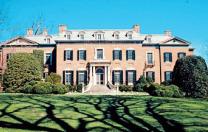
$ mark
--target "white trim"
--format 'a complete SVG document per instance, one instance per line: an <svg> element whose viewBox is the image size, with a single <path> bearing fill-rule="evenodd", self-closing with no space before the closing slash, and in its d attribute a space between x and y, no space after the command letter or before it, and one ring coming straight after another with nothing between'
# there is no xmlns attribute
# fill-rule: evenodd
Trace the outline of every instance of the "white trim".
<svg viewBox="0 0 208 132"><path fill-rule="evenodd" d="M77 71L86 71L88 69L84 68L77 68Z"/></svg>
<svg viewBox="0 0 208 132"><path fill-rule="evenodd" d="M132 47L125 49L127 50L135 50L135 48L130 48Z"/></svg>
<svg viewBox="0 0 208 132"><path fill-rule="evenodd" d="M50 64L48 65L52 65L52 52L45 52L44 55L44 64L46 64L46 54L51 54L50 59Z"/></svg>
<svg viewBox="0 0 208 132"><path fill-rule="evenodd" d="M112 68L112 70L122 70L122 68L120 67L115 67L117 68Z"/></svg>
<svg viewBox="0 0 208 132"><path fill-rule="evenodd" d="M101 48L97 47L99 48L94 48L95 54L94 55L94 59L97 60L105 60L106 59L105 56L105 52L104 48ZM98 59L97 56L97 49L102 49L103 51L103 59Z"/></svg>
<svg viewBox="0 0 208 132"><path fill-rule="evenodd" d="M112 50L121 50L121 48L115 48Z"/></svg>
<svg viewBox="0 0 208 132"><path fill-rule="evenodd" d="M127 67L126 70L137 70L133 67Z"/></svg>
<svg viewBox="0 0 208 132"><path fill-rule="evenodd" d="M65 68L67 69L64 69L64 71L74 71L74 69L69 68Z"/></svg>
<svg viewBox="0 0 208 132"><path fill-rule="evenodd" d="M77 50L87 50L84 48L80 48Z"/></svg>
<svg viewBox="0 0 208 132"><path fill-rule="evenodd" d="M146 59L146 64L148 64L148 53L152 53L152 57L153 63L154 65L154 51L146 51L146 57L145 61Z"/></svg>
<svg viewBox="0 0 208 132"><path fill-rule="evenodd" d="M66 48L63 50L74 50L71 48Z"/></svg>

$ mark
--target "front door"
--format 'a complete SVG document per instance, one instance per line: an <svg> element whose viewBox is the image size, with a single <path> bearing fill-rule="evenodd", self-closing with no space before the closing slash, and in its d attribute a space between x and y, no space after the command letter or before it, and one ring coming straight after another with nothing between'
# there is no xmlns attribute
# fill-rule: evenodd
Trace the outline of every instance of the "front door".
<svg viewBox="0 0 208 132"><path fill-rule="evenodd" d="M101 85L105 84L104 83L104 72L103 68L98 68L96 71L96 84Z"/></svg>

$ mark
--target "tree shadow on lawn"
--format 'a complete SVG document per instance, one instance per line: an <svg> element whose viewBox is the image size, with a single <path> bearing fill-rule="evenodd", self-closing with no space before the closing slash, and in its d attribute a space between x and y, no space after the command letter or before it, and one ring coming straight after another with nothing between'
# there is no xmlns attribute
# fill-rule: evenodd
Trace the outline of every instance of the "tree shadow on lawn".
<svg viewBox="0 0 208 132"><path fill-rule="evenodd" d="M130 97L126 97L118 96L120 97L112 96L98 96L70 97L64 96L56 97L57 100L64 102L68 102L63 105L59 105L55 106L54 98L53 100L51 96L52 101L45 99L39 97L41 96L24 96L24 99L10 96L10 99L5 101L3 99L2 102L7 105L2 109L0 109L0 127L5 128L12 128L28 130L54 131L109 131L113 129L119 131L153 131L158 132L162 130L145 121L139 114L133 115L132 111L145 106L145 113L155 119L161 126L164 131L178 131L183 132L184 130L183 126L179 123L173 120L167 119L155 111L155 109L164 103L168 102L162 101L155 105L154 101L150 99L139 100L133 99ZM32 106L37 106L45 111L46 115L38 119L33 122L28 121L23 117L19 117L14 113L19 112L27 109ZM54 110L64 111L75 112L82 115L84 117L78 117L75 119L79 122L76 128L71 125L72 118L66 115L65 117L61 118L57 117L58 113L54 113ZM10 107L14 104L11 103L12 100L18 101L18 103L25 103L31 105L18 108L12 111L8 112ZM52 121L58 125L62 129L48 127L41 125L42 122ZM18 122L18 123L11 122L5 121L1 121L1 118L5 117L6 116ZM80 108L81 105L86 105L91 108L96 111L89 111L86 109ZM90 125L93 123L105 124L104 126L100 125L96 126ZM131 99L131 103L127 102Z"/></svg>

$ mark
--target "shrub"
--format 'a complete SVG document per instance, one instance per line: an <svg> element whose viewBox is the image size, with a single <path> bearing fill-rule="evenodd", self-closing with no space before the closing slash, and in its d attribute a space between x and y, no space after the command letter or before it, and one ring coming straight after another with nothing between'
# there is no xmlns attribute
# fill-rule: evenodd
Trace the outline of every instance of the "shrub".
<svg viewBox="0 0 208 132"><path fill-rule="evenodd" d="M146 79L144 76L140 76L140 77L135 86L134 87L133 91L134 89L134 91L143 92L145 88L150 86L153 81L152 80L152 79L147 77Z"/></svg>
<svg viewBox="0 0 208 132"><path fill-rule="evenodd" d="M33 88L34 90L34 85L38 83L37 81L32 81L27 83L26 83L22 89L21 90L22 93L34 93Z"/></svg>
<svg viewBox="0 0 208 132"><path fill-rule="evenodd" d="M53 85L51 83L47 82L38 82L38 83L34 85L33 90L35 94L48 94L52 93L52 89Z"/></svg>
<svg viewBox="0 0 208 132"><path fill-rule="evenodd" d="M71 92L75 92L76 90L76 86L71 85L67 85L68 91Z"/></svg>
<svg viewBox="0 0 208 132"><path fill-rule="evenodd" d="M146 91L151 95L154 96L169 97L182 97L182 93L180 92L179 87L178 87L175 85L171 85L167 86L156 84L151 84Z"/></svg>
<svg viewBox="0 0 208 132"><path fill-rule="evenodd" d="M124 91L126 92L131 91L133 91L133 86L125 85L120 85L119 87L119 91L125 92Z"/></svg>
<svg viewBox="0 0 208 132"><path fill-rule="evenodd" d="M50 73L50 75L46 77L45 81L48 82L52 83L53 84L60 84L61 82L61 76L55 73Z"/></svg>
<svg viewBox="0 0 208 132"><path fill-rule="evenodd" d="M34 55L34 57L36 57L41 65L41 68L42 68L42 73L44 72L44 68L43 65L44 65L44 51L43 50L33 50L33 55ZM43 74L42 74L43 75Z"/></svg>
<svg viewBox="0 0 208 132"><path fill-rule="evenodd" d="M160 83L163 85L168 86L172 84L172 80L167 80L169 81L164 81Z"/></svg>
<svg viewBox="0 0 208 132"><path fill-rule="evenodd" d="M40 63L32 54L26 53L14 53L16 54L12 54L7 64L7 69L5 70L3 82L4 88L7 89L18 92L26 83L35 80L41 80L41 75L42 71ZM5 90L7 91L9 90Z"/></svg>
<svg viewBox="0 0 208 132"><path fill-rule="evenodd" d="M207 66L205 61L202 57L196 56L189 56L182 58L177 60L177 61L174 68L173 75L173 84L174 84L180 87L183 92L185 92L185 95L191 97L207 97L208 95L208 73Z"/></svg>
<svg viewBox="0 0 208 132"><path fill-rule="evenodd" d="M68 92L68 87L62 84L53 84L52 93L57 94L63 94Z"/></svg>
<svg viewBox="0 0 208 132"><path fill-rule="evenodd" d="M82 84L79 84L75 86L76 88L77 93L78 92L82 92L82 86L83 88Z"/></svg>

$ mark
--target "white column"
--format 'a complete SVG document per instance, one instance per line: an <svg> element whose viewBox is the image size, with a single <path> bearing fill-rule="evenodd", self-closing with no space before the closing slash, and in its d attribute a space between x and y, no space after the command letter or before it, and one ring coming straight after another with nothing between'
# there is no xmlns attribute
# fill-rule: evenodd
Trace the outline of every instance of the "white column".
<svg viewBox="0 0 208 132"><path fill-rule="evenodd" d="M90 73L89 71L90 81L89 79L90 83L92 79L92 66L90 64Z"/></svg>
<svg viewBox="0 0 208 132"><path fill-rule="evenodd" d="M107 66L105 66L105 77L104 75L105 79L105 85L107 85Z"/></svg>
<svg viewBox="0 0 208 132"><path fill-rule="evenodd" d="M96 79L95 70L95 66L93 66L93 82L94 86L96 83Z"/></svg>
<svg viewBox="0 0 208 132"><path fill-rule="evenodd" d="M110 77L110 66L108 66L107 70L108 68L108 81L111 82Z"/></svg>

